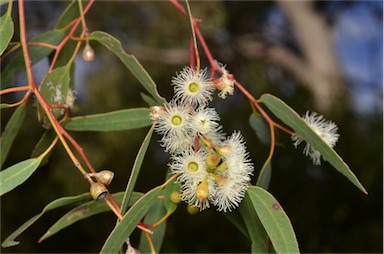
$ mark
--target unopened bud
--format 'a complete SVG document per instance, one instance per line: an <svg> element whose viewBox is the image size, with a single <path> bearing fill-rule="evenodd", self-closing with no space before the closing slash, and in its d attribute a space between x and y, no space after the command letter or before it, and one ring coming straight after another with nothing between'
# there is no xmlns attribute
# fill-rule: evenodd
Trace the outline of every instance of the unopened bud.
<svg viewBox="0 0 384 254"><path fill-rule="evenodd" d="M196 196L198 200L202 202L203 201L208 198L209 193L207 181L202 181L197 187L196 192Z"/></svg>
<svg viewBox="0 0 384 254"><path fill-rule="evenodd" d="M103 170L101 171L96 173L90 174L88 175L94 177L101 183L107 185L109 185L112 181L114 177L114 172L113 172L109 170Z"/></svg>
<svg viewBox="0 0 384 254"><path fill-rule="evenodd" d="M221 157L216 154L209 154L206 159L206 164L209 168L213 169L213 168L217 167L217 166L220 162L221 159L219 158Z"/></svg>
<svg viewBox="0 0 384 254"><path fill-rule="evenodd" d="M188 213L191 213L189 214L194 215L198 213L199 212L199 208L196 206L188 205L187 208Z"/></svg>
<svg viewBox="0 0 384 254"><path fill-rule="evenodd" d="M93 49L89 44L88 41L87 41L82 53L82 56L85 61L93 61L96 57L95 51Z"/></svg>
<svg viewBox="0 0 384 254"><path fill-rule="evenodd" d="M216 152L220 154L221 156L226 157L228 154L232 149L232 147L230 146L220 146L216 148L215 147Z"/></svg>
<svg viewBox="0 0 384 254"><path fill-rule="evenodd" d="M92 184L91 182L90 193L91 195L94 200L100 200L104 198L107 195L108 191L106 187L102 184L98 182L93 182Z"/></svg>
<svg viewBox="0 0 384 254"><path fill-rule="evenodd" d="M172 192L170 196L170 199L172 203L176 204L180 203L181 200L180 193L175 191L176 192Z"/></svg>
<svg viewBox="0 0 384 254"><path fill-rule="evenodd" d="M151 111L149 115L150 118L154 121L158 119L160 115L160 111L163 109L159 106L152 106L154 107L150 107Z"/></svg>

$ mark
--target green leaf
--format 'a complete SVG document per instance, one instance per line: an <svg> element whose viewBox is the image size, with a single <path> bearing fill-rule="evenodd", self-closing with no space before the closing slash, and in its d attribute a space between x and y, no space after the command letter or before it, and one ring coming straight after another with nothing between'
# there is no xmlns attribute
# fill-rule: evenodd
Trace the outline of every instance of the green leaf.
<svg viewBox="0 0 384 254"><path fill-rule="evenodd" d="M144 93L140 93L141 96L144 102L146 102L148 106L152 107L153 106L159 106L160 104L156 102L153 98L149 96Z"/></svg>
<svg viewBox="0 0 384 254"><path fill-rule="evenodd" d="M14 32L14 25L11 17L9 13L7 13L0 17L0 35L1 33L0 40L0 56L1 56L7 47L13 36Z"/></svg>
<svg viewBox="0 0 384 254"><path fill-rule="evenodd" d="M70 83L70 66L65 66L63 67L59 67L55 69L51 72L47 74L39 87L39 91L44 98L48 104L65 105L67 104L67 97L72 96L72 92L69 87ZM39 103L38 106L38 116L44 127L50 129L51 125L43 109ZM63 109L53 109L52 111L55 117L57 118L62 115L63 115L64 111Z"/></svg>
<svg viewBox="0 0 384 254"><path fill-rule="evenodd" d="M126 187L124 197L121 206L120 212L124 215L127 210L128 204L130 200L141 168L143 160L147 150L153 133L154 128L153 124L144 139L142 144L135 159L135 161L132 169L131 174Z"/></svg>
<svg viewBox="0 0 384 254"><path fill-rule="evenodd" d="M70 2L66 8L61 14L58 20L55 25L55 29L61 29L65 28L68 24L74 20L79 17L80 13L79 12L79 5L77 1L72 1L74 2Z"/></svg>
<svg viewBox="0 0 384 254"><path fill-rule="evenodd" d="M65 126L66 130L81 131L115 131L128 130L145 127L151 125L153 121L149 117L150 110L147 108L134 108L132 109L128 109L115 111L107 113L98 114L90 115L86 116L74 117Z"/></svg>
<svg viewBox="0 0 384 254"><path fill-rule="evenodd" d="M270 184L272 171L271 162L269 159L267 159L264 164L260 172L256 182L256 186L258 186L266 190L268 190Z"/></svg>
<svg viewBox="0 0 384 254"><path fill-rule="evenodd" d="M42 136L38 142L35 146L31 154L31 158L35 158L39 156L45 152L51 144L55 138L57 136L55 131L52 129L48 130L42 135ZM52 151L48 153L43 160L40 165L41 166L45 165L48 161L49 157L52 152Z"/></svg>
<svg viewBox="0 0 384 254"><path fill-rule="evenodd" d="M240 208L233 211L229 213L222 213L225 218L227 219L238 228L241 233L249 239L250 239L250 234L249 236L248 230L241 215L239 211L241 209L241 205ZM242 204L244 201L243 199Z"/></svg>
<svg viewBox="0 0 384 254"><path fill-rule="evenodd" d="M162 199L157 199L153 202L152 206L146 215L143 222L147 225L150 225L155 223L165 216L166 212L163 203ZM164 222L151 231L154 233L151 235L152 242L154 246L156 253L160 253L160 251L164 237L166 228L166 222ZM140 253L151 253L151 249L147 238L145 233L141 232L139 249Z"/></svg>
<svg viewBox="0 0 384 254"><path fill-rule="evenodd" d="M10 150L14 140L25 118L26 112L26 104L24 103L17 108L10 119L5 127L3 134L2 132L0 147L0 166L2 166L6 159Z"/></svg>
<svg viewBox="0 0 384 254"><path fill-rule="evenodd" d="M65 228L73 224L78 221L85 219L94 215L109 211L111 211L109 207L105 202L92 200L81 205L73 209L60 218L55 224L50 227L47 231L39 240L40 243L47 238L50 237ZM134 192L131 199L129 205L131 205L139 199L143 195L142 193ZM120 203L124 195L123 191L112 195L118 203Z"/></svg>
<svg viewBox="0 0 384 254"><path fill-rule="evenodd" d="M98 41L117 56L132 73L136 78L142 85L160 105L167 103L158 93L155 82L152 79L143 67L134 56L126 53L122 47L121 42L109 34L101 31L96 31L92 33L89 38Z"/></svg>
<svg viewBox="0 0 384 254"><path fill-rule="evenodd" d="M176 210L177 206L176 204L171 201L171 195L173 192L180 193L180 183L177 183L176 177L175 179L174 179L166 185L165 190L163 202L168 214L174 213L173 212ZM167 172L167 176L166 180L168 180L172 175L171 169L169 168Z"/></svg>
<svg viewBox="0 0 384 254"><path fill-rule="evenodd" d="M256 112L255 112L251 114L249 118L249 122L253 130L255 131L256 135L261 143L264 145L266 145L270 146L271 142L271 139L269 126L268 124L263 117L263 116Z"/></svg>
<svg viewBox="0 0 384 254"><path fill-rule="evenodd" d="M162 190L162 186L159 186L148 192L133 205L124 216L120 223L116 225L112 232L108 237L102 248L101 253L117 253L131 234L138 224L148 211Z"/></svg>
<svg viewBox="0 0 384 254"><path fill-rule="evenodd" d="M328 144L324 142L320 136L313 131L311 127L307 125L307 124L296 112L280 99L272 95L268 94L261 95L261 99L272 113L282 121L289 126L308 143L318 151L321 153L325 160L329 162L332 166L346 177L356 186L363 192L367 195L367 192L355 175L350 169L349 167L337 153Z"/></svg>
<svg viewBox="0 0 384 254"><path fill-rule="evenodd" d="M23 52L19 51L11 60L5 67L1 73L1 88L3 89L10 86L13 81L15 76L15 72L20 69L25 69L25 66ZM39 35L32 39L31 42L41 42L53 45L58 45L59 42L64 38L65 34L62 30L55 30L54 31L50 31ZM49 55L54 49L35 45L28 45L28 48L32 64L36 64L41 60Z"/></svg>
<svg viewBox="0 0 384 254"><path fill-rule="evenodd" d="M252 243L251 248L251 253L268 253L269 238L256 212L249 194L249 189L248 189L242 202L238 210L239 210L241 216L247 232Z"/></svg>
<svg viewBox="0 0 384 254"><path fill-rule="evenodd" d="M272 195L265 190L259 187L253 186L248 188L247 192L259 219L261 222L271 241L273 246L277 253L299 253L299 249L296 237L292 226L290 221L288 217L279 203Z"/></svg>
<svg viewBox="0 0 384 254"><path fill-rule="evenodd" d="M85 193L80 195L68 197L63 197L55 200L46 205L40 214L35 215L21 226L9 236L5 239L1 246L4 247L4 248L14 246L19 244L19 242L14 240L17 237L28 228L35 222L40 218L44 215L43 214L51 210L74 203L86 201L91 199L91 197L89 193Z"/></svg>
<svg viewBox="0 0 384 254"><path fill-rule="evenodd" d="M44 156L41 156L37 158L28 159L24 161L18 163L0 172L0 196L12 190L20 185L30 177L39 166Z"/></svg>

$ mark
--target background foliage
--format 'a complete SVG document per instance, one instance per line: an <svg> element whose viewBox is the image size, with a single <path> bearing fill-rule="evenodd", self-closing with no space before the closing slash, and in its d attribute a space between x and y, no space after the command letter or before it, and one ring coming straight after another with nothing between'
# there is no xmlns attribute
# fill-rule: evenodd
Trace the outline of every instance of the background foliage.
<svg viewBox="0 0 384 254"><path fill-rule="evenodd" d="M355 84L344 76L348 92L344 96L342 105L325 116L338 124L341 136L336 148L339 153L350 166L370 193L366 197L326 163L317 168L290 145L278 147L273 160L273 176L269 191L277 198L292 221L302 252L382 252L382 186L382 161L383 157L382 140L382 104L367 111L359 111L357 102L351 99ZM296 78L278 67L269 65L261 59L243 56L235 40L246 34L269 37L260 32L268 26L268 13L276 9L275 2L192 2L193 14L204 22L201 28L217 58L227 64L228 69L256 96L268 92L282 98L298 112L304 113L306 109L316 110L311 93L302 86ZM160 94L169 99L173 96L170 87L170 78L188 62L189 31L180 14L167 2L96 2L87 16L87 24L91 30L105 30L121 40L125 49L136 56L157 83ZM79 57L75 62L75 81L78 107L72 111L72 115L92 114L146 105L138 95L144 90L116 57L98 44L90 42L97 55L97 61L85 62ZM25 183L1 199L1 240L51 201L60 196L76 195L88 191L88 185L73 167L64 150L59 144L46 165L40 169ZM211 209L194 216L188 214L183 203L168 221L162 252L248 252L250 244L234 226L229 223L222 215ZM115 217L111 212L82 221L40 244L36 244L39 237L67 210L61 209L49 213L20 237L22 244L5 250L9 252L88 252L100 249L114 225ZM131 130L107 133L89 132L74 132L73 136L83 147L96 168L111 168L116 174L110 189L113 193L124 189L136 154L148 129ZM258 171L267 156L267 149L263 149L247 121L251 111L245 98L238 92L224 101L215 101L215 106L222 117L222 123L227 133L240 128L245 137L252 158ZM68 2L26 2L26 11L30 38L41 32L51 29ZM28 157L44 130L38 125L35 111L27 110L27 117L7 159L4 168ZM163 182L168 159L153 136L136 190L145 191ZM329 2L321 2L316 5L317 11L331 22L348 9L360 2L342 2L336 7ZM287 32L288 36L275 38L281 44L300 52L294 38ZM48 62L43 62L33 68L37 78L46 72ZM14 110L2 110L2 130ZM382 21L382 2L380 7L372 7L373 13ZM172 52L176 56L165 59L159 52L165 53L169 49L181 49ZM290 144L289 137L281 136L281 144ZM18 75L16 82L25 82L24 75ZM375 88L382 99L381 84ZM133 244L139 240L140 234L134 234ZM372 51L372 63L377 55ZM372 84L367 84L366 89L372 89ZM13 17L16 27L18 17Z"/></svg>

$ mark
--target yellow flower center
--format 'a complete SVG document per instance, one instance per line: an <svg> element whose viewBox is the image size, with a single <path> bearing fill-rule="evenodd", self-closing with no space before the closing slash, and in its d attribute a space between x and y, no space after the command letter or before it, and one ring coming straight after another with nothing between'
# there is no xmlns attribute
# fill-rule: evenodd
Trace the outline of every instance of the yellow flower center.
<svg viewBox="0 0 384 254"><path fill-rule="evenodd" d="M192 172L196 172L198 169L198 164L195 162L190 162L188 165L188 170Z"/></svg>
<svg viewBox="0 0 384 254"><path fill-rule="evenodd" d="M190 83L188 88L190 92L195 93L199 91L199 86L196 82L192 82Z"/></svg>
<svg viewBox="0 0 384 254"><path fill-rule="evenodd" d="M173 116L171 120L172 124L176 126L181 125L182 121L182 118L179 116Z"/></svg>

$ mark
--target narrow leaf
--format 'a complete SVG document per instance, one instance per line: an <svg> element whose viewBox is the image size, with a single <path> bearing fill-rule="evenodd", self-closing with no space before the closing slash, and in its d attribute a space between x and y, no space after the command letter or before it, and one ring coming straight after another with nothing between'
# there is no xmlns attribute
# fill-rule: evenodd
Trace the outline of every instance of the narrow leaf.
<svg viewBox="0 0 384 254"><path fill-rule="evenodd" d="M146 102L148 106L152 107L153 106L157 106L161 105L157 102L151 97L144 93L140 93L141 96L144 102Z"/></svg>
<svg viewBox="0 0 384 254"><path fill-rule="evenodd" d="M158 93L155 82L152 79L143 67L134 56L126 53L122 47L121 42L109 34L101 31L96 31L91 34L89 38L96 40L102 44L116 55L132 73L141 84L161 106L163 104L166 102Z"/></svg>
<svg viewBox="0 0 384 254"><path fill-rule="evenodd" d="M251 114L249 118L249 122L256 135L260 142L264 145L268 145L268 147L271 143L270 136L270 131L268 123L265 120L259 113L255 112Z"/></svg>
<svg viewBox="0 0 384 254"><path fill-rule="evenodd" d="M44 98L48 104L67 105L67 98L72 96L72 92L69 87L70 83L70 66L65 66L56 68L51 72L47 74L39 87L39 91ZM47 129L51 128L50 122L46 116L45 113L40 104L38 104L38 115L40 120ZM64 113L64 109L53 109L52 111L56 119Z"/></svg>
<svg viewBox="0 0 384 254"><path fill-rule="evenodd" d="M150 225L155 223L165 216L166 212L164 205L161 199L157 199L153 202L152 206L146 215L143 222L147 225ZM164 222L151 231L154 233L151 235L152 242L154 246L156 254L160 251L164 237L166 228L166 222ZM147 238L144 232L141 232L139 249L140 253L151 253L151 249Z"/></svg>
<svg viewBox="0 0 384 254"><path fill-rule="evenodd" d="M252 244L251 243L251 247L252 253L268 253L269 238L258 216L252 203L251 197L249 195L248 191L247 191L243 200L239 208L239 211L241 215L242 219L247 231Z"/></svg>
<svg viewBox="0 0 384 254"><path fill-rule="evenodd" d="M77 1L72 1L74 2L70 2L66 8L61 14L55 25L55 29L61 29L65 28L68 24L74 20L79 17L80 13L79 12L79 5Z"/></svg>
<svg viewBox="0 0 384 254"><path fill-rule="evenodd" d="M65 228L73 224L78 221L85 219L94 215L109 211L111 211L109 207L105 202L92 200L81 205L73 209L60 218L55 224L51 226L48 230L39 240L40 243L47 238L55 234ZM134 192L131 199L129 205L131 205L139 199L143 195L142 193ZM119 204L123 197L124 193L120 192L112 195Z"/></svg>
<svg viewBox="0 0 384 254"><path fill-rule="evenodd" d="M131 234L138 224L148 211L152 205L155 200L162 190L162 186L159 186L148 192L133 205L124 216L120 223L116 225L104 244L102 248L101 253L117 253Z"/></svg>
<svg viewBox="0 0 384 254"><path fill-rule="evenodd" d="M261 95L261 99L272 113L282 121L289 126L308 143L321 153L325 160L327 160L332 166L346 177L356 186L363 192L367 195L367 192L355 175L350 169L349 167L343 160L335 151L335 150L322 140L322 138L311 129L307 124L296 112L280 99L272 95L268 94Z"/></svg>
<svg viewBox="0 0 384 254"><path fill-rule="evenodd" d="M34 216L22 225L15 231L5 239L1 246L4 247L4 248L14 246L19 244L19 242L14 240L17 237L28 228L35 222L40 218L47 212L56 208L75 203L80 202L86 201L91 199L91 197L89 193L85 193L80 195L68 197L63 197L55 200L51 202L46 206L44 208L41 213L38 214Z"/></svg>
<svg viewBox="0 0 384 254"><path fill-rule="evenodd" d="M14 33L14 25L11 16L8 14L10 13L7 13L0 17L0 35L1 33L0 40L0 55L2 55L12 38Z"/></svg>
<svg viewBox="0 0 384 254"><path fill-rule="evenodd" d="M56 132L52 129L48 130L42 135L42 136L38 142L35 146L31 154L31 158L35 158L39 156L45 152L56 137L57 136ZM40 165L41 166L45 165L47 163L50 156L51 152L47 154L43 160Z"/></svg>
<svg viewBox="0 0 384 254"><path fill-rule="evenodd" d="M22 124L25 118L26 112L26 104L24 103L19 106L15 111L5 127L3 134L2 132L0 147L0 166L2 166L6 159L13 143Z"/></svg>
<svg viewBox="0 0 384 254"><path fill-rule="evenodd" d="M259 187L253 186L248 188L247 192L259 219L268 235L271 240L273 246L277 253L299 253L299 249L296 237L292 226L290 221L288 217L281 206L275 198L269 193L265 190Z"/></svg>
<svg viewBox="0 0 384 254"><path fill-rule="evenodd" d="M115 111L107 113L98 114L90 115L86 116L74 117L65 126L66 130L81 131L115 131L128 130L145 127L151 125L152 121L149 117L150 110L147 108L134 108L132 109L128 109Z"/></svg>
<svg viewBox="0 0 384 254"><path fill-rule="evenodd" d="M39 157L25 160L14 165L0 172L0 196L12 190L27 180L34 172L39 166L44 156Z"/></svg>
<svg viewBox="0 0 384 254"><path fill-rule="evenodd" d="M264 164L260 172L256 182L256 186L258 186L266 190L268 190L270 184L272 171L271 162L269 159L267 159Z"/></svg>
<svg viewBox="0 0 384 254"><path fill-rule="evenodd" d="M127 210L128 204L130 200L141 168L142 163L150 142L153 132L154 128L154 124L152 126L148 132L141 146L135 159L135 161L132 169L131 174L126 187L124 197L121 206L121 214L125 214Z"/></svg>
<svg viewBox="0 0 384 254"><path fill-rule="evenodd" d="M1 72L1 88L3 89L10 86L13 81L15 76L15 72L20 69L25 69L25 66L23 52L20 51L14 56ZM65 34L62 30L54 30L39 35L32 39L31 42L41 42L53 45L56 45L64 38ZM36 64L41 60L49 55L55 49L34 45L28 45L28 50L30 54L30 57L32 64Z"/></svg>

